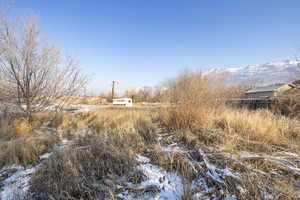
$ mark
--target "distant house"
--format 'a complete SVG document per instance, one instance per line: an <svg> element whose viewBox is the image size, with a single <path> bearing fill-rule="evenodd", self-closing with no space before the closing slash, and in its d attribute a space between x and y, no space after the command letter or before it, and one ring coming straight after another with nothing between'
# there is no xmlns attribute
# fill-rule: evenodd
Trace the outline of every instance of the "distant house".
<svg viewBox="0 0 300 200"><path fill-rule="evenodd" d="M271 85L260 87L255 88L248 90L245 94L245 98L248 99L263 99L275 97L279 96L288 90L289 90L295 87L295 85L293 84L273 84L275 85Z"/></svg>
<svg viewBox="0 0 300 200"><path fill-rule="evenodd" d="M112 104L115 105L122 105L127 107L131 107L133 105L132 100L131 98L119 98L111 100L113 101Z"/></svg>

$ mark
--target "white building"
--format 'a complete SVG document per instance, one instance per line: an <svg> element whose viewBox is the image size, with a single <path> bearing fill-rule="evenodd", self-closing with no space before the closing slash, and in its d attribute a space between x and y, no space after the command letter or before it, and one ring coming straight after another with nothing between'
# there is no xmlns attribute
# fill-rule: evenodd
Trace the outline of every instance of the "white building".
<svg viewBox="0 0 300 200"><path fill-rule="evenodd" d="M116 98L115 100L114 98L112 104L115 105L122 105L127 107L131 107L133 105L132 100L131 98Z"/></svg>

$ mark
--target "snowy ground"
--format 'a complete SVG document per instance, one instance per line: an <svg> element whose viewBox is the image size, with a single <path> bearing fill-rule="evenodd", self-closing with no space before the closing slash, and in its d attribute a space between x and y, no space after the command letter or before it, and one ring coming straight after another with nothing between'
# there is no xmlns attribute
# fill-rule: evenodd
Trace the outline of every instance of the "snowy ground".
<svg viewBox="0 0 300 200"><path fill-rule="evenodd" d="M195 191L192 196L196 199L219 199L216 195L215 198L206 196L209 193L214 189L209 187L207 181L207 177L215 181L226 185L224 177L229 177L240 180L241 178L239 174L233 173L229 168L220 169L210 163L206 157L205 153L200 150L203 157L203 164L192 160L190 163L191 166L204 164L207 168L207 173L205 177L200 177L196 180L189 184L185 183L181 175L176 172L168 172L161 167L151 163L151 159L145 156L137 155L137 160L141 164L137 166L137 169L143 172L144 175L146 175L146 179L137 186L136 187L144 188L151 187L151 188L156 187L157 189L150 192L138 193L134 192L126 191L118 195L119 198L126 200L136 200L140 199L155 200L159 200L180 199L184 194L185 190L189 189ZM172 143L168 145L163 145L164 136L165 138L169 134L161 134L159 137L159 141L162 149L166 155L170 155L173 153L178 153L187 154L188 150L181 147L176 143ZM231 200L237 199L234 195L224 194L224 199ZM196 170L196 167L193 169Z"/></svg>
<svg viewBox="0 0 300 200"><path fill-rule="evenodd" d="M237 194L242 195L246 192L244 177L245 174L238 172L226 165L222 167L214 162L211 158L218 155L199 148L192 150L182 144L175 142L169 142L172 134L159 134L158 140L158 144L163 153L168 156L172 156L179 153L189 159L189 169L194 171L198 176L191 182L186 182L180 173L176 171L168 171L162 167L152 162L150 157L146 155L136 155L136 159L139 163L136 167L136 171L142 172L144 176L143 180L139 183L135 184L128 182L124 185L118 186L123 188L120 193L116 194L119 199L128 200L137 200L141 199L152 200L167 200L180 199L188 191L194 199L208 200L211 199L216 200L221 199L232 200L239 199ZM237 163L254 175L258 174L264 175L269 173L276 177L288 178L288 176L300 177L300 159L298 155L290 152L281 152L271 155L257 154L246 152L242 152L234 155L222 153L223 158ZM30 177L41 165L38 165L27 169L21 166L17 166L13 165L0 170L0 200L13 200L16 195L22 198L28 190ZM254 169L251 165L245 162L251 160L262 160L277 167L267 172L259 169ZM274 190L266 185L261 188L265 191L261 199L272 199L275 193ZM71 141L64 140L56 147L62 151L70 145ZM49 152L39 156L41 161L49 158L54 153ZM199 159L192 158L192 153L197 153ZM77 149L82 149L90 147L88 146L77 147ZM300 190L300 178L298 181ZM148 149L150 152L154 149ZM300 198L300 191L298 197Z"/></svg>
<svg viewBox="0 0 300 200"><path fill-rule="evenodd" d="M41 166L42 165L38 165L30 168L26 168L22 166L15 165L11 165L13 166L6 167L0 170L0 200L13 200L17 197L18 199L22 199L26 194L29 188L29 182L32 174L34 174ZM70 143L70 141L66 140L64 140L56 147L58 151L59 150L63 151ZM48 152L39 156L39 157L41 161L49 158L53 153L54 152Z"/></svg>
<svg viewBox="0 0 300 200"><path fill-rule="evenodd" d="M26 169L21 166L10 166L0 171L0 177L3 176L9 176L8 178L5 179L2 183L0 195L0 199L3 200L13 200L15 196L22 197L22 195L26 194L26 193L28 189L28 184L30 179L30 175L35 172L36 168L37 167ZM13 174L9 175L9 173L12 173L13 171Z"/></svg>
<svg viewBox="0 0 300 200"><path fill-rule="evenodd" d="M290 152L280 152L274 155L261 154L261 155L245 152L235 155L222 153L222 157L242 166L247 170L245 174L236 171L227 166L220 166L211 161L211 157L216 156L212 153L206 152L201 149L194 150L190 150L184 146L173 142L166 146L164 140L170 136L170 134L161 134L158 138L162 150L166 155L171 156L175 153L185 155L189 160L190 170L195 170L199 177L189 183L185 182L181 175L174 171L168 172L163 168L152 163L150 158L138 155L137 158L140 164L137 168L146 175L146 179L137 186L142 188L155 186L158 190L151 190L151 193L147 192L141 193L126 191L118 195L119 198L126 200L146 199L150 200L163 199L180 199L188 189L194 199L208 200L213 199L217 200L220 199L233 200L238 199L242 196L247 197L247 186L252 183L244 180L248 173L253 174L255 177L257 173L263 175L271 175L278 178L286 179L291 178L287 176L300 177L299 168L300 160L298 155ZM250 160L253 159L261 159L275 167L268 171L262 171L251 167L245 160ZM260 185L262 191L259 199L272 199L276 193L273 187L266 185ZM196 151L202 159L198 160L193 160L190 155L193 151ZM297 198L300 198L300 192ZM297 183L300 184L300 179ZM297 189L300 191L300 187Z"/></svg>
<svg viewBox="0 0 300 200"><path fill-rule="evenodd" d="M136 160L140 162L140 165L136 167L146 176L146 180L141 183L138 187L143 188L152 188L151 192L147 192L147 189L144 193L139 193L126 191L118 195L119 198L129 200L135 200L142 199L153 200L160 199L164 200L171 199L178 199L182 195L183 191L183 185L182 180L178 174L171 172L167 172L159 166L154 165L150 163L150 159L146 157L138 155Z"/></svg>

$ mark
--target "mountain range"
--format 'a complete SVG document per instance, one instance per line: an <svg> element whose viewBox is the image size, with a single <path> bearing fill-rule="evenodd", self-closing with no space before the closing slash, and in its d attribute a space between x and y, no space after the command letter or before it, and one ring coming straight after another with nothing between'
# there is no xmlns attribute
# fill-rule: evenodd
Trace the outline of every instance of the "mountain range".
<svg viewBox="0 0 300 200"><path fill-rule="evenodd" d="M300 61L296 60L287 60L282 62L271 62L263 64L249 65L245 67L231 68L213 68L205 72L204 71L204 75L209 75L216 74L218 75L223 74L228 76L230 82L235 83L241 83L247 81L255 80L256 81L260 81L261 84L265 85L279 83L285 83L293 81L300 78Z"/></svg>

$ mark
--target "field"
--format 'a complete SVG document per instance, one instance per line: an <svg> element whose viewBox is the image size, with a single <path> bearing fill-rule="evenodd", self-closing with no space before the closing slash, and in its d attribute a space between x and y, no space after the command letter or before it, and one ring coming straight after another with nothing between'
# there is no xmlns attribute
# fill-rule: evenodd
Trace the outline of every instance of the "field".
<svg viewBox="0 0 300 200"><path fill-rule="evenodd" d="M62 6L60 1L26 1L0 0L0 200L300 200L300 60L295 45L299 39L299 13L300 1L289 2L243 1L238 2L224 1L72 1L65 1L66 6ZM45 19L45 25L39 22Z"/></svg>
<svg viewBox="0 0 300 200"><path fill-rule="evenodd" d="M132 108L103 107L73 112L63 112L56 114L43 113L34 115L33 123L29 123L17 116L1 120L0 149L0 196L2 200L19 199L145 199L299 199L299 192L300 164L299 159L300 135L299 137L300 124L298 120L276 115L266 110L258 110L254 111L225 107L218 107L207 109L191 106L158 106L140 105Z"/></svg>

